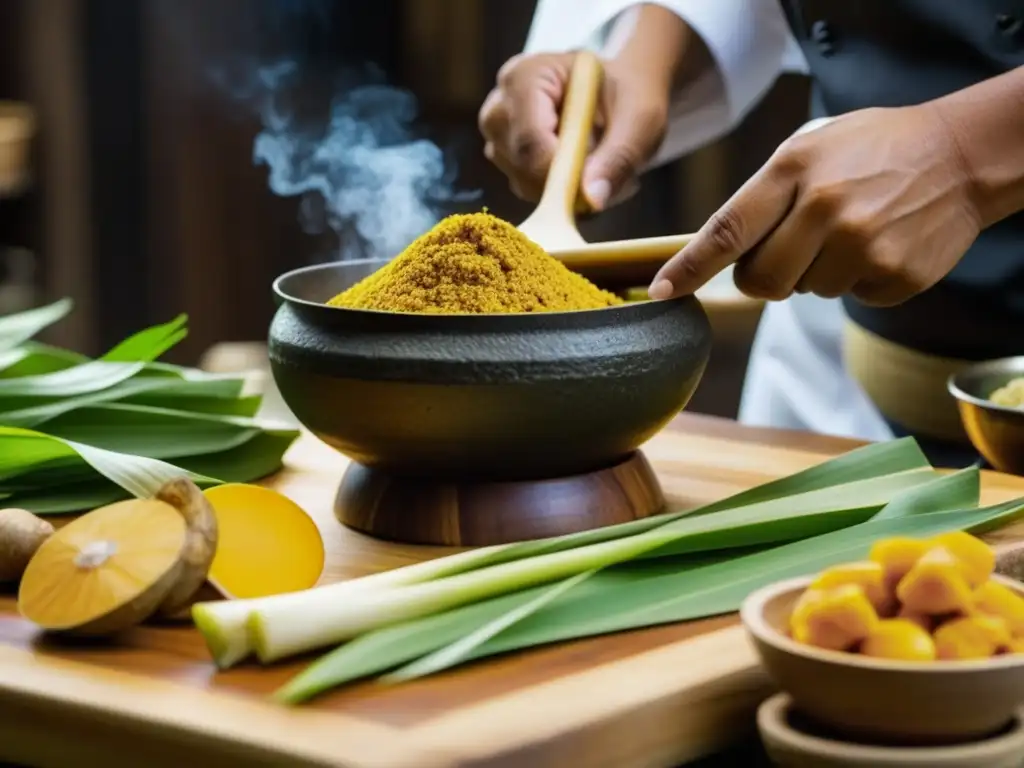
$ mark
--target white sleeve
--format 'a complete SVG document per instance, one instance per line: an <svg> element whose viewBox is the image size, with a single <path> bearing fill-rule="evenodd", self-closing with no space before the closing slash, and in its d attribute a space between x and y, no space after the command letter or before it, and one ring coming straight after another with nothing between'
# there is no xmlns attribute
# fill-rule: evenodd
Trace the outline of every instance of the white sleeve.
<svg viewBox="0 0 1024 768"><path fill-rule="evenodd" d="M782 71L806 72L806 64L777 0L658 0L657 4L677 14L704 40L715 63L714 69L680 87L673 97L667 136L651 165L657 165L690 152L731 131L763 97ZM528 53L585 48L600 51L608 44L610 32L629 20L619 18L642 3L635 0L539 0L524 49Z"/></svg>

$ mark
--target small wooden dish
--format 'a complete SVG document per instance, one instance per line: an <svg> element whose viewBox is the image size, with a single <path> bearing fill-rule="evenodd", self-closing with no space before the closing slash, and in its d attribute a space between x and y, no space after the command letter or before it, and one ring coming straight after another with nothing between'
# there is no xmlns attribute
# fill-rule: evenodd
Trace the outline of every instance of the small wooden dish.
<svg viewBox="0 0 1024 768"><path fill-rule="evenodd" d="M776 583L749 595L741 609L742 621L766 670L781 690L791 695L800 711L821 725L847 737L879 744L924 745L954 744L988 737L1006 728L1024 702L1024 654L1007 655L981 660L919 663L894 661L824 650L796 642L785 634L792 607L813 578L805 577ZM1024 584L998 575L992 578L1024 595Z"/></svg>
<svg viewBox="0 0 1024 768"><path fill-rule="evenodd" d="M946 768L1018 768L1024 754L1024 713L1018 711L1007 728L989 739L944 746L881 746L845 741L821 730L794 707L792 697L780 692L762 703L757 714L758 729L765 749L774 764L788 768Z"/></svg>

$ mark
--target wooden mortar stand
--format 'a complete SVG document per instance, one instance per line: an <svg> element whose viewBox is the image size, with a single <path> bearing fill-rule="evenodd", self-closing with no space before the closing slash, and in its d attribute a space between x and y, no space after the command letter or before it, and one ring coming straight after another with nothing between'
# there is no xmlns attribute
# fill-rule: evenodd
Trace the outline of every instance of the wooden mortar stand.
<svg viewBox="0 0 1024 768"><path fill-rule="evenodd" d="M335 515L344 525L380 539L405 543L456 546L486 546L574 533L651 516L663 510L665 502L658 479L643 453L638 451L612 467L574 476L536 481L491 482L481 481L442 481L403 477L353 463L346 470L335 501Z"/></svg>
<svg viewBox="0 0 1024 768"><path fill-rule="evenodd" d="M493 545L583 531L658 514L666 503L656 476L640 450L615 465L572 477L516 482L440 481L403 477L353 463L348 467L335 500L336 517L345 525L378 538L409 543L461 546ZM593 53L581 52L575 59L560 119L558 143L541 198L534 212L518 227L526 235L549 251L577 254L576 262L585 265L588 248L598 253L595 264L614 263L628 257L630 241L624 244L586 244L575 226L575 206L602 79L601 63ZM656 238L660 251L642 242L631 250L641 262L671 254L680 248L679 238Z"/></svg>

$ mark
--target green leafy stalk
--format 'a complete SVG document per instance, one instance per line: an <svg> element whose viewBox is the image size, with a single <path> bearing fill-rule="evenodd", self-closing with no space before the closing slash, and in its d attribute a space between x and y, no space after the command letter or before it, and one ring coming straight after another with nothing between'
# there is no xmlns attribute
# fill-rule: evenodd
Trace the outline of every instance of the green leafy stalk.
<svg viewBox="0 0 1024 768"><path fill-rule="evenodd" d="M937 475L931 470L919 470L837 486L791 497L677 519L663 526L636 535L511 562L424 583L378 593L356 595L345 601L322 599L316 590L300 593L290 602L283 601L272 609L263 608L253 613L248 624L259 659L267 662L345 640L383 626L571 576L587 570L605 568L661 549L675 554L738 547L791 540L867 519L900 491L933 480Z"/></svg>
<svg viewBox="0 0 1024 768"><path fill-rule="evenodd" d="M66 316L72 310L72 303L70 299L65 298L49 305L0 317L0 352L14 349L30 339L43 330Z"/></svg>
<svg viewBox="0 0 1024 768"><path fill-rule="evenodd" d="M457 665L472 657L476 650L505 630L535 614L554 599L598 571L591 571L547 588L541 595L487 623L454 642L400 669L384 678L384 682L397 682L432 674ZM980 496L980 474L976 468L969 468L913 487L898 494L873 517L872 521L909 517L913 515L972 508L977 506ZM677 574L682 569L673 569Z"/></svg>
<svg viewBox="0 0 1024 768"><path fill-rule="evenodd" d="M422 583L509 562L596 544L650 531L682 518L783 497L824 490L836 485L866 480L901 472L931 469L915 440L905 439L868 445L786 477L740 493L701 508L680 511L569 535L478 549L358 579L318 588L313 599L345 600L353 590L381 590ZM272 611L297 599L295 594L252 600L204 603L193 608L193 617L219 667L226 668L248 656L254 648L246 625L256 609ZM780 527L792 524L781 520Z"/></svg>
<svg viewBox="0 0 1024 768"><path fill-rule="evenodd" d="M500 622L510 612L537 600L541 606L536 612L520 611L520 617L479 645L464 648L465 653L452 655L449 661L456 663L556 642L607 633L714 616L735 611L748 593L782 579L808 574L836 564L865 557L874 541L889 536L927 537L958 528L979 534L1018 519L1024 512L1024 500L1019 499L984 509L926 512L920 504L909 505L906 517L883 517L820 536L767 549L748 555L692 567L688 558L667 558L655 561L632 561L598 572L548 601L541 598L550 587L539 587L369 633L323 657L275 693L276 700L296 704L337 685L391 668L447 646L493 622ZM425 657L423 667L435 672L446 667ZM398 678L408 678L409 669L395 673Z"/></svg>

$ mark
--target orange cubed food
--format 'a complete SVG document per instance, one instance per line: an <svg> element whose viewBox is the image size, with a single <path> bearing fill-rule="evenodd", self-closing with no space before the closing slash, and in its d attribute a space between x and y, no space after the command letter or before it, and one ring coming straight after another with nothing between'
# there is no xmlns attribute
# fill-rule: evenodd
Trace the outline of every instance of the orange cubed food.
<svg viewBox="0 0 1024 768"><path fill-rule="evenodd" d="M890 589L894 589L898 583L910 570L917 561L928 549L929 545L925 540L906 537L890 537L876 542L872 547L869 554L869 559L880 564L883 569L885 580Z"/></svg>
<svg viewBox="0 0 1024 768"><path fill-rule="evenodd" d="M1010 653L1024 653L1024 638L1012 638L1006 649Z"/></svg>
<svg viewBox="0 0 1024 768"><path fill-rule="evenodd" d="M1024 598L1017 592L1001 583L990 579L974 590L973 597L974 607L976 611L1001 618L1005 621L1011 633L1016 636L1024 637Z"/></svg>
<svg viewBox="0 0 1024 768"><path fill-rule="evenodd" d="M935 617L922 613L910 610L903 605L897 614L897 618L909 621L917 625L930 634L937 624Z"/></svg>
<svg viewBox="0 0 1024 768"><path fill-rule="evenodd" d="M966 532L957 530L937 535L928 540L932 547L942 547L952 554L960 564L969 586L973 588L980 586L991 576L994 570L996 558L994 550L982 540Z"/></svg>
<svg viewBox="0 0 1024 768"><path fill-rule="evenodd" d="M997 617L982 615L974 615L951 620L938 628L933 635L938 658L946 660L958 660L990 657L1010 646L1011 638L1005 622Z"/></svg>
<svg viewBox="0 0 1024 768"><path fill-rule="evenodd" d="M972 591L956 557L944 547L934 547L921 556L911 569L900 581L896 589L896 595L903 608L913 612L934 615L969 611L972 605Z"/></svg>
<svg viewBox="0 0 1024 768"><path fill-rule="evenodd" d="M794 639L805 644L832 650L846 650L863 640L878 623L878 615L863 591L858 585L848 584L828 590L809 590L811 595L802 606L798 604L793 613L791 628Z"/></svg>
<svg viewBox="0 0 1024 768"><path fill-rule="evenodd" d="M852 585L860 587L879 615L888 615L896 611L895 597L885 584L883 567L880 563L868 560L838 565L822 571L810 585L809 589L828 590L839 586Z"/></svg>
<svg viewBox="0 0 1024 768"><path fill-rule="evenodd" d="M867 656L908 661L931 661L936 659L937 655L935 644L931 635L919 625L909 620L897 618L881 620L861 643L860 653Z"/></svg>

